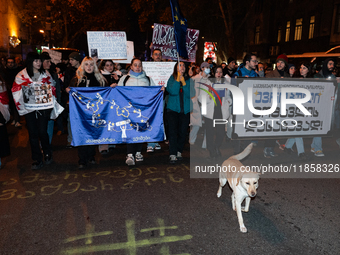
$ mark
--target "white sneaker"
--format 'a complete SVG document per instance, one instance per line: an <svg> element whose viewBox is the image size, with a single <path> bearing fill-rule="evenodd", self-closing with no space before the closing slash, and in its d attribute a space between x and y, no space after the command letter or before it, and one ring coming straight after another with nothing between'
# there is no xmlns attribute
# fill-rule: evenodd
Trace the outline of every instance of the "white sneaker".
<svg viewBox="0 0 340 255"><path fill-rule="evenodd" d="M154 148L152 146L148 146L147 149L148 154L149 153L154 152Z"/></svg>
<svg viewBox="0 0 340 255"><path fill-rule="evenodd" d="M311 152L314 153L315 153L315 149L313 148L311 148Z"/></svg>
<svg viewBox="0 0 340 255"><path fill-rule="evenodd" d="M129 165L135 165L135 160L133 155L132 154L128 154L126 158L126 164Z"/></svg>
<svg viewBox="0 0 340 255"><path fill-rule="evenodd" d="M136 152L135 158L137 162L143 161L143 154L142 156L141 152Z"/></svg>
<svg viewBox="0 0 340 255"><path fill-rule="evenodd" d="M161 148L160 144L157 143L155 146L155 150L161 150Z"/></svg>
<svg viewBox="0 0 340 255"><path fill-rule="evenodd" d="M181 152L177 152L177 158L178 160L182 160L183 158Z"/></svg>
<svg viewBox="0 0 340 255"><path fill-rule="evenodd" d="M176 163L177 159L176 155L170 155L169 159L169 163L172 164Z"/></svg>

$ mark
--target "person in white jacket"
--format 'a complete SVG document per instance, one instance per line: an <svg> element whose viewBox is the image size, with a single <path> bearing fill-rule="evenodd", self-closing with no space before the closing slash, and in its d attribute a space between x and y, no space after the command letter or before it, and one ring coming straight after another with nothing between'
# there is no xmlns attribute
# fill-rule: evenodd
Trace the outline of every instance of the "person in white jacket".
<svg viewBox="0 0 340 255"><path fill-rule="evenodd" d="M155 86L155 84L152 79L147 76L143 70L141 60L137 58L134 58L131 62L131 69L128 74L121 77L119 81L118 86ZM141 154L142 148L143 143L134 143L130 144L127 144L127 151L126 164L129 165L135 165L135 161L143 161L143 155Z"/></svg>

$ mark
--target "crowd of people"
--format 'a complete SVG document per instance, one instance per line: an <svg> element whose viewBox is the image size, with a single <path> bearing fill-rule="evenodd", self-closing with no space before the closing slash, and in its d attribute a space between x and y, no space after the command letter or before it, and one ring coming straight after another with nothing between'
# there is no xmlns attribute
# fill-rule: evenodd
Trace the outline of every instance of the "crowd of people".
<svg viewBox="0 0 340 255"><path fill-rule="evenodd" d="M31 150L32 164L31 169L36 170L53 161L51 145L55 127L57 136L67 133L67 147L72 149L72 133L69 117L68 100L70 87L109 87L113 89L117 86L155 86L153 80L144 73L141 59L135 58L124 69L121 65L110 60L100 60L89 57L84 57L78 52L72 52L67 59L56 65L51 62L51 58L47 52L39 54L31 52L27 54L25 65L13 58L2 58L0 72L0 168L1 158L10 155L10 150L6 128L6 121L18 128L22 127L20 115L24 117L28 131ZM293 64L288 62L287 56L282 54L277 57L274 70L270 70L267 63L259 63L255 54L246 54L242 63L238 66L234 58L230 57L227 62L218 66L209 58L199 65L193 63L177 62L166 85L161 88L164 93L164 106L163 115L165 131L167 141L164 146L169 146L169 163L173 164L182 159L183 150L189 134L189 141L191 145L197 144L197 137L200 130L204 129L204 137L202 148L206 148L209 153L209 160L214 160L222 156L220 149L225 139L231 140L234 155L238 154L251 142L257 145L257 141L244 141L232 139L232 128L229 124L213 126L213 119L232 119L232 110L233 104L232 95L228 89L219 89L220 84L230 84L232 78L242 77L291 78L336 78L334 73L335 63L334 59L325 59L321 70L313 70L309 62L302 62L298 68ZM91 144L86 146L78 146L79 168L84 168L89 164L95 164L96 146ZM295 143L299 159L307 160L302 136L288 139L279 147L290 155L293 151L293 146ZM142 143L126 144L127 150L125 161L128 166L144 160ZM35 101L41 98L41 104L52 102L52 93L54 99L53 104L43 109L31 109L25 106L31 95L25 87L29 84L34 84ZM269 158L278 156L274 149L278 141L274 139L264 139L263 157ZM315 156L320 157L324 156L321 137L314 137L310 147ZM340 98L338 95L335 110L335 127L340 130ZM211 97L205 98L203 91L209 88L217 92L221 101L215 100ZM156 142L146 144L146 152L150 153L161 149L161 145ZM104 155L116 145L110 144L103 144L98 147L99 152ZM158 49L154 49L152 56L154 62L162 61L162 52ZM56 104L62 106L65 110L57 116L55 112ZM201 107L202 103L206 103L206 114L202 114ZM336 140L340 147L340 139ZM63 129L67 125L67 131Z"/></svg>

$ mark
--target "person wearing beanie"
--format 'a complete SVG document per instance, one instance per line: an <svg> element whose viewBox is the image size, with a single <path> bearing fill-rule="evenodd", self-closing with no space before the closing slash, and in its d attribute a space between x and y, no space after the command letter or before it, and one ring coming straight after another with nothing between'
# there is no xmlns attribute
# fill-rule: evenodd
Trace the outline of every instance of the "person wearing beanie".
<svg viewBox="0 0 340 255"><path fill-rule="evenodd" d="M282 54L278 56L276 60L276 69L270 72L265 76L268 78L275 78L290 77L288 73L284 71L286 70L285 69L288 65L288 59L286 55L284 54Z"/></svg>

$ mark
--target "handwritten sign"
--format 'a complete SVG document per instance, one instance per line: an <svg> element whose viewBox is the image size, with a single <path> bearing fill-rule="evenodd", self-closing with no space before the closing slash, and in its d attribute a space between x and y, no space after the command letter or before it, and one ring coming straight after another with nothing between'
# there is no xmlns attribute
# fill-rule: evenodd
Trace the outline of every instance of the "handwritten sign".
<svg viewBox="0 0 340 255"><path fill-rule="evenodd" d="M134 57L134 42L132 41L127 41L127 59L123 60L119 60L115 61L115 62L127 64L130 64L132 60Z"/></svg>
<svg viewBox="0 0 340 255"><path fill-rule="evenodd" d="M98 31L97 32L91 31L87 31L87 36L89 52L89 56L94 57L98 57L98 59L127 59L127 47L126 32Z"/></svg>
<svg viewBox="0 0 340 255"><path fill-rule="evenodd" d="M52 50L44 48L42 51L43 52L47 52L51 58L51 62L53 62L55 64L61 63L62 55L62 53L55 50Z"/></svg>
<svg viewBox="0 0 340 255"><path fill-rule="evenodd" d="M174 33L174 27L172 26L159 24L155 23L154 25L152 42L154 49L160 49L162 52L162 58L164 59L177 60L177 56L176 43ZM188 28L187 31L186 42L186 46L188 54L189 60L179 59L182 61L192 62L196 62L196 52L197 44L199 36L199 30L191 29Z"/></svg>
<svg viewBox="0 0 340 255"><path fill-rule="evenodd" d="M150 77L154 81L156 85L161 86L166 86L167 84L168 79L169 79L173 72L174 66L177 62L143 62L142 65L143 65L143 69L146 73L146 75Z"/></svg>
<svg viewBox="0 0 340 255"><path fill-rule="evenodd" d="M263 79L259 78L255 79L238 78L237 82L245 97L245 115L236 115L233 122L238 124L233 125L234 131L239 137L273 137L312 136L318 136L327 135L331 128L332 115L334 100L335 87L332 81L309 79ZM287 104L285 116L281 114L281 88L301 88L309 90L311 94L311 99L302 105L312 114L306 117L299 108L294 104ZM269 115L256 115L250 112L248 105L248 88L251 88L252 93L251 97L251 101L255 109L260 110L267 110L271 108L273 104L273 98L277 96L277 106L275 111ZM304 97L304 93L292 92L286 95L287 99L300 99ZM277 88L277 95L274 95L273 88Z"/></svg>

